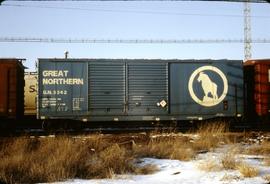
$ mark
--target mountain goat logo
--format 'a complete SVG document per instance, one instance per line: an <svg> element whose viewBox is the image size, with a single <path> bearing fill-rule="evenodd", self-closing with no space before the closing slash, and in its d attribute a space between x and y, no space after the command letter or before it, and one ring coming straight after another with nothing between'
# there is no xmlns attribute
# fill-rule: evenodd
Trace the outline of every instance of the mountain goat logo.
<svg viewBox="0 0 270 184"><path fill-rule="evenodd" d="M191 76L189 80L188 87L191 98L197 103L203 106L210 107L218 104L225 98L228 91L228 84L227 79L223 72L216 67L212 66L203 66L194 71ZM219 98L218 94L218 85L203 71L208 71L208 70L216 73L219 75L223 82L223 91ZM199 99L195 94L193 88L193 84L194 80L197 76L197 82L200 83L204 94L203 99Z"/></svg>
<svg viewBox="0 0 270 184"><path fill-rule="evenodd" d="M197 78L198 82L201 82L202 88L204 92L205 96L208 96L209 92L213 97L213 99L217 100L218 99L217 90L217 84L216 84L213 82L211 80L208 75L203 73L204 72L200 72L199 75L198 80Z"/></svg>

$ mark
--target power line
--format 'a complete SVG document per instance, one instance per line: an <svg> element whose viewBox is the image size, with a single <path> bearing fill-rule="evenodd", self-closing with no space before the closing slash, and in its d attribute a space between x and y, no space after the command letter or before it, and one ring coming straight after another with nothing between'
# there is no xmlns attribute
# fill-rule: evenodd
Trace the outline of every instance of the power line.
<svg viewBox="0 0 270 184"><path fill-rule="evenodd" d="M11 42L22 43L20 42L27 43L70 43L91 44L209 44L228 43L243 43L246 41L243 39L76 39L54 38L43 38L13 37L0 37L0 42ZM270 43L270 39L254 39L249 41L252 43Z"/></svg>
<svg viewBox="0 0 270 184"><path fill-rule="evenodd" d="M5 0L8 1L40 1L38 2L43 1L214 1L221 2L219 1L230 2L242 2L259 3L268 3L266 2L270 3L270 0Z"/></svg>
<svg viewBox="0 0 270 184"><path fill-rule="evenodd" d="M244 15L220 14L213 14L193 13L186 13L172 12L156 11L152 11L132 10L121 10L101 9L85 8L65 7L45 6L34 5L14 4L3 4L2 6L12 7L29 8L33 8L52 9L73 10L82 11L86 11L103 12L122 13L130 13L147 14L170 15L189 16L193 16L216 17L229 17L242 18L243 16ZM261 15L259 16L251 16L249 17L256 18L270 18L270 16Z"/></svg>

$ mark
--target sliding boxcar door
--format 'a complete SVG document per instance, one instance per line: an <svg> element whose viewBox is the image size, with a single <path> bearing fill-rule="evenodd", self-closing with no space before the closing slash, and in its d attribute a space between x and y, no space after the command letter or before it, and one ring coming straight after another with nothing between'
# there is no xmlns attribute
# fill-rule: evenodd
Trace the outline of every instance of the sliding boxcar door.
<svg viewBox="0 0 270 184"><path fill-rule="evenodd" d="M89 110L91 115L120 115L124 114L125 98L125 66L124 62L117 62L99 61L97 62L89 62L88 68L89 74L89 80L88 78L89 84Z"/></svg>
<svg viewBox="0 0 270 184"><path fill-rule="evenodd" d="M127 82L128 106L128 114L133 115L156 115L167 114L168 110L167 105L168 107L168 70L167 63L146 63L130 62L127 66L127 78L128 84Z"/></svg>

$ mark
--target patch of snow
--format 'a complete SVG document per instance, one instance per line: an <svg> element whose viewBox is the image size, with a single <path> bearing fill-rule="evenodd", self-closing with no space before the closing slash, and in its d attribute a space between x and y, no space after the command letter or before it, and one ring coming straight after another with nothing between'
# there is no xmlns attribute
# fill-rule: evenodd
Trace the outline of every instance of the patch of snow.
<svg viewBox="0 0 270 184"><path fill-rule="evenodd" d="M164 159L142 158L139 165L143 166L149 164L158 166L159 171L153 174L147 175L134 175L130 174L122 175L117 175L112 179L94 179L88 180L76 179L68 180L64 182L58 182L54 184L265 184L268 182L262 178L267 175L270 175L270 167L265 166L263 162L264 156L236 154L236 161L244 162L251 166L255 167L259 170L259 174L257 177L249 178L244 178L238 170L226 170L223 168L211 172L200 170L198 166L202 162L207 164L209 161L213 161L221 166L221 159L226 153L230 153L231 150L239 146L233 145L223 145L223 146L212 151L211 152L201 153L197 155L196 159L189 161L184 161Z"/></svg>
<svg viewBox="0 0 270 184"><path fill-rule="evenodd" d="M215 172L208 172L199 170L197 166L198 162L202 160L208 158L214 159L218 159L218 153L206 153L208 154L200 155L199 159L187 162L180 161L176 160L160 159L146 158L142 159L142 164L152 164L157 166L161 170L151 175L123 175L117 176L112 179L102 179L84 180L78 179L70 180L63 182L59 182L56 184L258 184L262 184L267 182L261 177L270 172L270 169L266 167L261 166L257 160L251 162L253 165L258 166L260 165L260 175L258 177L250 178L246 178L242 177L239 171L233 170L223 170Z"/></svg>

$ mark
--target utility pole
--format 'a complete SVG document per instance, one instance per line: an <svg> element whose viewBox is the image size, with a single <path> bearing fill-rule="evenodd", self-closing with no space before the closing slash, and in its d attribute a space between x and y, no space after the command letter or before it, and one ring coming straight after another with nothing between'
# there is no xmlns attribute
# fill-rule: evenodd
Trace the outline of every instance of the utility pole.
<svg viewBox="0 0 270 184"><path fill-rule="evenodd" d="M244 56L245 58L243 59L247 60L252 58L251 43L252 39L251 38L251 11L250 2L248 1L246 2L244 2Z"/></svg>

